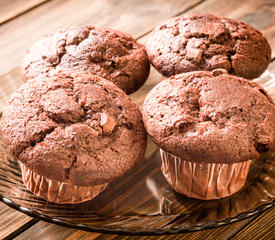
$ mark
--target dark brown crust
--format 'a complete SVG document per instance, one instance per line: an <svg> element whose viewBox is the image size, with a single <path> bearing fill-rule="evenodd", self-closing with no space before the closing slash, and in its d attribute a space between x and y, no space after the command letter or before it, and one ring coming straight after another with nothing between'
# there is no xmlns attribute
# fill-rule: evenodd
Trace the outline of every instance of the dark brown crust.
<svg viewBox="0 0 275 240"><path fill-rule="evenodd" d="M267 67L271 58L271 48L267 41L260 32L248 25L239 21L226 18L217 17L212 15L191 15L172 18L157 27L150 36L147 43L147 49L150 60L152 64L159 72L168 77L176 74L198 70L206 70L210 71L217 68L221 68L225 69L231 74L249 79L255 78L261 75Z"/></svg>
<svg viewBox="0 0 275 240"><path fill-rule="evenodd" d="M57 181L86 186L102 184L120 176L137 162L142 159L146 148L146 135L139 110L135 103L121 90L112 83L88 73L74 74L65 73L59 73L59 76L41 76L29 81L18 90L10 99L2 117L2 127L3 137L12 153L24 164L29 168L40 175Z"/></svg>
<svg viewBox="0 0 275 240"><path fill-rule="evenodd" d="M53 70L70 69L81 71L88 71L113 82L128 94L132 93L142 86L148 77L150 69L150 65L145 48L129 35L115 30L97 28L88 26L82 27L74 27L56 32L48 35L38 41L29 51L25 56L22 68L23 78L26 82L29 79Z"/></svg>
<svg viewBox="0 0 275 240"><path fill-rule="evenodd" d="M250 160L257 158L261 153L266 151L271 148L274 143L275 131L275 106L265 90L255 83L248 80L230 75L223 74L215 77L211 72L194 72L177 75L161 82L147 95L143 107L143 119L147 132L160 147L171 154L189 161L204 162L231 163Z"/></svg>

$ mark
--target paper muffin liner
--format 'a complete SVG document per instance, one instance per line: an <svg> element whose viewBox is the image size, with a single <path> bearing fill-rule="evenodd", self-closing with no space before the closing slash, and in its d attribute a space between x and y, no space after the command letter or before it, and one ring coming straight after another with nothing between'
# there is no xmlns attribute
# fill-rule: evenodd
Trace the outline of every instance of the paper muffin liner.
<svg viewBox="0 0 275 240"><path fill-rule="evenodd" d="M53 202L60 204L75 204L83 202L88 201L94 198L107 187L108 183L103 184L94 186L77 186L62 182L54 181L37 174L25 166L24 164L20 163L20 167L21 169L23 182L27 189L36 195L48 201Z"/></svg>
<svg viewBox="0 0 275 240"><path fill-rule="evenodd" d="M240 190L245 183L251 162L251 160L247 161L229 164L223 163L197 163L185 160L175 156L161 149L160 150L162 161L162 167L161 167L163 174L170 185L176 192L180 193L192 198L207 200L224 198L233 194Z"/></svg>

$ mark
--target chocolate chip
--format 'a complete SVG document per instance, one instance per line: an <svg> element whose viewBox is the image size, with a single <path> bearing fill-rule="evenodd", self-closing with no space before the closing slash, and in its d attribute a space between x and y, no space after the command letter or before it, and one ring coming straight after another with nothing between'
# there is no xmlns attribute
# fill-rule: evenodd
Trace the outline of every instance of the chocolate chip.
<svg viewBox="0 0 275 240"><path fill-rule="evenodd" d="M211 72L213 76L216 76L214 77L224 74L228 74L227 70L220 68L212 70L212 72Z"/></svg>
<svg viewBox="0 0 275 240"><path fill-rule="evenodd" d="M101 115L100 125L103 127L103 132L106 134L111 134L117 123L114 117L109 114L109 116L107 113L103 112Z"/></svg>

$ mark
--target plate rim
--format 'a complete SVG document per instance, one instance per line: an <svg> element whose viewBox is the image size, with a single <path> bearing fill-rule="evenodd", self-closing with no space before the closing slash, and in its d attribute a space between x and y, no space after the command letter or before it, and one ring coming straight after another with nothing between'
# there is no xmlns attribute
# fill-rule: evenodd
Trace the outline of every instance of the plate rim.
<svg viewBox="0 0 275 240"><path fill-rule="evenodd" d="M190 232L194 232L202 230L210 229L231 224L247 218L252 217L269 209L275 206L275 198L271 202L265 203L247 212L240 213L233 217L225 219L218 221L214 221L198 225L185 225L181 227L177 228L163 229L146 229L148 228L134 230L125 228L117 228L99 227L86 224L73 223L73 222L58 218L50 217L48 215L40 214L36 211L19 205L9 198L4 197L0 192L0 200L5 204L10 207L31 217L44 221L58 225L72 228L86 231L91 232L96 232L109 234L128 235L140 235L149 236L169 234L176 234Z"/></svg>

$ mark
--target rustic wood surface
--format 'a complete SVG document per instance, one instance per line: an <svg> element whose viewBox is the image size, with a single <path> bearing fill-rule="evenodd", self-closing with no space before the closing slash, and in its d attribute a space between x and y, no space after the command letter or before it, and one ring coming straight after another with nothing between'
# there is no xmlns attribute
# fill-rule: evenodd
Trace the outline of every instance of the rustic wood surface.
<svg viewBox="0 0 275 240"><path fill-rule="evenodd" d="M5 203L0 202L0 230L0 239L2 239L16 235L20 232L32 225L38 221L30 217L11 208L4 204Z"/></svg>
<svg viewBox="0 0 275 240"><path fill-rule="evenodd" d="M275 237L275 232L274 221L275 217L274 212L274 208L266 212L261 218L257 219L254 220L256 220L256 224L250 224L245 226L242 230L242 231L237 232L235 236L236 239L248 239L247 236L252 239L274 239ZM271 230L270 228L271 225Z"/></svg>
<svg viewBox="0 0 275 240"><path fill-rule="evenodd" d="M272 58L275 58L275 5L274 0L250 0L242 1L236 0L232 1L224 0L169 0L135 0L131 1L121 0L109 0L99 1L83 0L80 5L78 0L54 0L50 1L36 0L29 1L25 0L21 1L17 0L9 1L0 0L0 54L2 58L0 68L0 113L11 93L17 89L22 83L20 77L20 64L25 51L37 40L42 36L57 29L74 25L83 25L88 24L113 28L130 33L142 43L146 43L146 36L156 24L170 17L193 12L209 13L239 19L252 25L262 31L269 41L273 50ZM275 234L274 229L275 210L273 208L261 214L245 220L218 228L198 232L173 235L167 235L154 237L138 236L122 236L110 234L92 233L54 225L33 219L0 203L0 239L9 239L17 236L16 239L143 239L274 239ZM150 77L145 85L137 92L132 95L140 106L147 91L163 78L152 68ZM272 61L268 70L275 74L275 61Z"/></svg>
<svg viewBox="0 0 275 240"><path fill-rule="evenodd" d="M1 0L0 3L0 24L2 24L22 14L27 11L28 11L42 3L43 3L48 0L27 0L29 1L15 0L9 1Z"/></svg>

